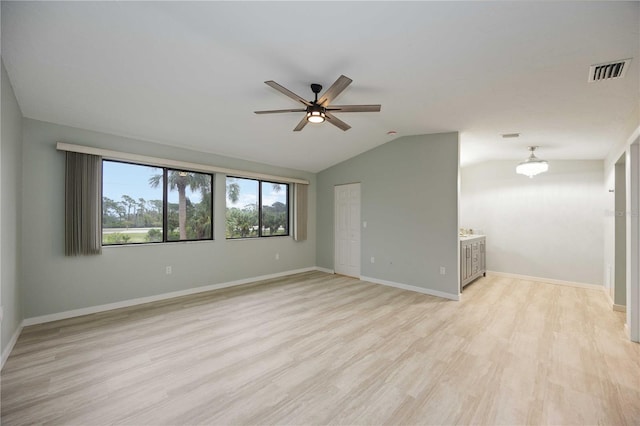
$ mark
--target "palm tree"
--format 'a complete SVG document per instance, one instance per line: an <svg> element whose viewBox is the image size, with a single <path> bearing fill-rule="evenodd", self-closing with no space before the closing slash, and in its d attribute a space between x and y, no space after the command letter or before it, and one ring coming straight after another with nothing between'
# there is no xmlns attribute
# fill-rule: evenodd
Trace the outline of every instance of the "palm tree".
<svg viewBox="0 0 640 426"><path fill-rule="evenodd" d="M187 240L186 220L187 218L186 188L189 187L193 192L199 189L204 193L210 193L210 187L211 181L208 175L199 173L170 170L168 172L168 186L170 190L177 190L179 203L178 214L179 232L180 240ZM157 188L162 180L163 175L159 174L149 178L149 183L153 188Z"/></svg>
<svg viewBox="0 0 640 426"><path fill-rule="evenodd" d="M238 202L240 193L240 186L235 177L226 177L226 184L227 198L234 204ZM282 187L281 184L276 183L272 183L272 187L274 192L279 193Z"/></svg>
<svg viewBox="0 0 640 426"><path fill-rule="evenodd" d="M230 201L235 204L239 200L240 190L240 186L236 179L237 178L227 177L226 182L226 186L227 196Z"/></svg>

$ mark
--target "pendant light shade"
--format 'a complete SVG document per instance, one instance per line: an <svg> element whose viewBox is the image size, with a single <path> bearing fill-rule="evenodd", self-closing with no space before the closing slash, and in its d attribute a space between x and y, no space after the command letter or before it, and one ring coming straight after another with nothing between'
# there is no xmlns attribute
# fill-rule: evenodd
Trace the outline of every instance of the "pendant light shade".
<svg viewBox="0 0 640 426"><path fill-rule="evenodd" d="M533 154L537 146L530 146L528 148L531 153L529 157L524 161L518 164L516 168L516 173L524 175L530 178L538 174L548 171L549 166L547 161L538 158Z"/></svg>

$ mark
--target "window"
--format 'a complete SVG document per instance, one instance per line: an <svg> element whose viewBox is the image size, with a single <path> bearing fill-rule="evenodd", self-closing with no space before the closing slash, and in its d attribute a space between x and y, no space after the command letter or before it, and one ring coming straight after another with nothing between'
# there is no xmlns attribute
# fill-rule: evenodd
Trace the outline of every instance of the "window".
<svg viewBox="0 0 640 426"><path fill-rule="evenodd" d="M281 236L289 236L289 219L288 196L289 188L288 184L233 177L226 177L226 239Z"/></svg>
<svg viewBox="0 0 640 426"><path fill-rule="evenodd" d="M214 177L210 174L179 170L106 160L103 160L102 203L102 245L136 244L158 242L206 240L212 239L212 182Z"/></svg>

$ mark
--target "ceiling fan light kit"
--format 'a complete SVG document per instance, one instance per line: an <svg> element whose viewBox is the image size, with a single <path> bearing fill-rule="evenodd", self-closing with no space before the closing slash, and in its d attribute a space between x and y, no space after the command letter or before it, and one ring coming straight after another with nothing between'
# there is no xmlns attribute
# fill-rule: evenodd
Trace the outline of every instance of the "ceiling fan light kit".
<svg viewBox="0 0 640 426"><path fill-rule="evenodd" d="M326 114L324 111L320 110L321 111L308 111L307 114L307 121L311 123L320 123L324 122L326 118Z"/></svg>
<svg viewBox="0 0 640 426"><path fill-rule="evenodd" d="M327 121L345 132L352 127L338 118L332 113L337 112L379 112L381 109L381 105L330 105L330 103L351 84L352 80L342 74L323 95L318 100L318 95L322 89L322 85L314 83L310 85L312 91L315 95L314 101L308 101L280 85L274 81L270 80L264 83L285 95L304 105L304 109L294 109L255 111L256 114L264 114L294 112L305 112L305 115L294 129L294 131L301 131L308 122L318 124Z"/></svg>
<svg viewBox="0 0 640 426"><path fill-rule="evenodd" d="M528 148L531 153L529 157L524 161L520 162L516 168L516 173L524 175L530 178L541 173L548 171L549 167L548 162L544 160L537 158L534 154L535 149L539 147L535 146L529 146Z"/></svg>

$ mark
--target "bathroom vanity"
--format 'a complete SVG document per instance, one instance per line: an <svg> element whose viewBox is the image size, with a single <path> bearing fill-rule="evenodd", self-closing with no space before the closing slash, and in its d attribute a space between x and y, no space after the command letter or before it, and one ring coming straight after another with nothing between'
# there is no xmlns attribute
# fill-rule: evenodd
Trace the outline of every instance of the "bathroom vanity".
<svg viewBox="0 0 640 426"><path fill-rule="evenodd" d="M483 235L466 235L460 237L460 260L461 264L460 269L460 280L461 286L460 291L462 291L463 287L470 283L477 278L481 276L486 276L486 237Z"/></svg>

